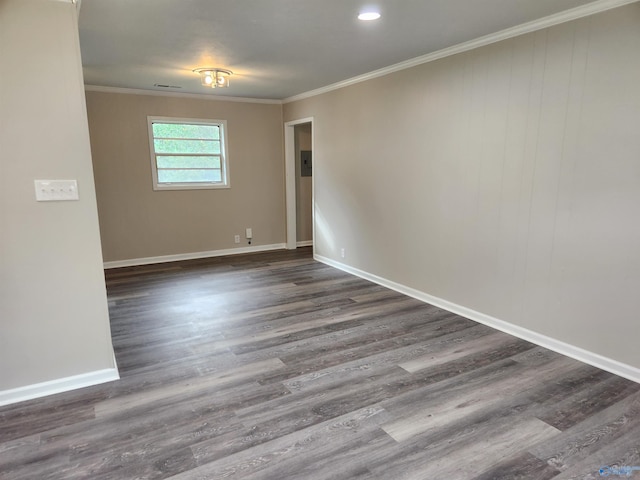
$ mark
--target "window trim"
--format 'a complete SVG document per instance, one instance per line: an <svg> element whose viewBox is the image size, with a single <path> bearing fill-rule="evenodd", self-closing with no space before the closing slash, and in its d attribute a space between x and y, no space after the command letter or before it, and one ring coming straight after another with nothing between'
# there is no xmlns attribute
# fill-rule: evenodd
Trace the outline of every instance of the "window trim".
<svg viewBox="0 0 640 480"><path fill-rule="evenodd" d="M226 189L230 188L230 182L229 159L227 136L227 124L226 120L211 119L198 119L174 117L154 116L147 116L150 156L152 175L153 191L174 190ZM206 125L218 126L220 130L220 162L221 166L223 182L192 182L170 183L158 183L158 176L156 154L154 144L153 123L168 123L183 124Z"/></svg>

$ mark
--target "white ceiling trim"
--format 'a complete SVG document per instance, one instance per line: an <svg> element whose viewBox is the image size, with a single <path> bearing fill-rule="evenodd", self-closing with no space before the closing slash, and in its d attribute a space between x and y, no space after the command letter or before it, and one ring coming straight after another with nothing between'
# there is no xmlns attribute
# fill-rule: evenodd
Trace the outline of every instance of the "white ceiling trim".
<svg viewBox="0 0 640 480"><path fill-rule="evenodd" d="M193 99L219 101L248 103L271 104L283 104L282 100L274 99L265 99L245 97L220 96L168 91L163 91L114 87L90 85L85 85L85 91L108 93L114 93L140 95L160 96L169 97L189 98Z"/></svg>
<svg viewBox="0 0 640 480"><path fill-rule="evenodd" d="M466 42L402 62L317 89L283 99L281 103L288 103L312 97L355 84L427 63L446 57L471 50L511 38L575 20L640 1L640 0L600 0L517 26L513 27Z"/></svg>

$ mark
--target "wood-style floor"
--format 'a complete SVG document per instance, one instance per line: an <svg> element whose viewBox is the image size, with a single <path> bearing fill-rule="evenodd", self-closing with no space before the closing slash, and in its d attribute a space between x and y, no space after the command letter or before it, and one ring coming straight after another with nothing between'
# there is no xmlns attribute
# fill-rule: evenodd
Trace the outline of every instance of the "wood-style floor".
<svg viewBox="0 0 640 480"><path fill-rule="evenodd" d="M313 261L307 249L111 270L106 273L114 344L122 380L0 409L0 479L25 479L320 479L596 479L602 466L640 466L640 385L620 378Z"/></svg>

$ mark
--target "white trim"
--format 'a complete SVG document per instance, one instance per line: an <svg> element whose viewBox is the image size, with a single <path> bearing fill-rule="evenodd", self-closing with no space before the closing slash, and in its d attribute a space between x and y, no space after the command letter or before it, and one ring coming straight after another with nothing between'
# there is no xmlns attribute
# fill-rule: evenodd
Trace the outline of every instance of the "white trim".
<svg viewBox="0 0 640 480"><path fill-rule="evenodd" d="M119 374L117 368L105 369L63 378L3 391L0 391L0 406L3 406L55 394L100 384L112 381L119 380Z"/></svg>
<svg viewBox="0 0 640 480"><path fill-rule="evenodd" d="M206 258L233 255L239 254L260 252L285 249L285 243L264 245L226 249L210 251L198 252L160 256L139 258L133 259L103 262L104 269L109 269L133 266L147 265L152 264Z"/></svg>
<svg viewBox="0 0 640 480"><path fill-rule="evenodd" d="M313 246L313 240L308 240L306 241L297 241L296 244L297 247L304 247Z"/></svg>
<svg viewBox="0 0 640 480"><path fill-rule="evenodd" d="M496 318L457 304L361 270L341 263L320 255L314 255L314 259L318 261L388 288L472 320L517 337L556 352L601 369L635 382L640 383L640 368L635 367L584 349Z"/></svg>
<svg viewBox="0 0 640 480"><path fill-rule="evenodd" d="M209 100L248 103L269 104L276 104L281 105L282 101L278 99L265 99L245 97L222 96L210 94L198 94L182 92L164 91L126 88L89 85L84 85L86 91L105 93L114 93L140 95L161 96L187 98L202 100Z"/></svg>
<svg viewBox="0 0 640 480"><path fill-rule="evenodd" d="M564 23L640 1L640 0L598 0L591 3L558 13L465 42L383 68L310 91L289 97L282 100L284 104L315 96L372 79L427 63L446 57L471 50L504 40Z"/></svg>
<svg viewBox="0 0 640 480"><path fill-rule="evenodd" d="M149 144L152 175L153 191L195 190L202 189L227 189L231 187L229 165L229 159L227 135L227 124L226 120L213 119L199 119L161 116L147 116ZM220 132L220 151L221 173L222 181L217 183L207 182L163 183L159 183L158 178L157 156L163 156L155 151L155 137L153 131L153 123L188 124L210 126L217 127ZM182 154L187 156L190 154Z"/></svg>

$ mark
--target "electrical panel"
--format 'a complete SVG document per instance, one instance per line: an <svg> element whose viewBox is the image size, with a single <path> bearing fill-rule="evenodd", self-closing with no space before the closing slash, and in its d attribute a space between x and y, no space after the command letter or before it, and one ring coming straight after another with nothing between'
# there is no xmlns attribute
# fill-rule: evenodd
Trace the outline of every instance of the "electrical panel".
<svg viewBox="0 0 640 480"><path fill-rule="evenodd" d="M312 151L308 150L302 150L300 156L301 160L300 171L302 177L312 176Z"/></svg>

